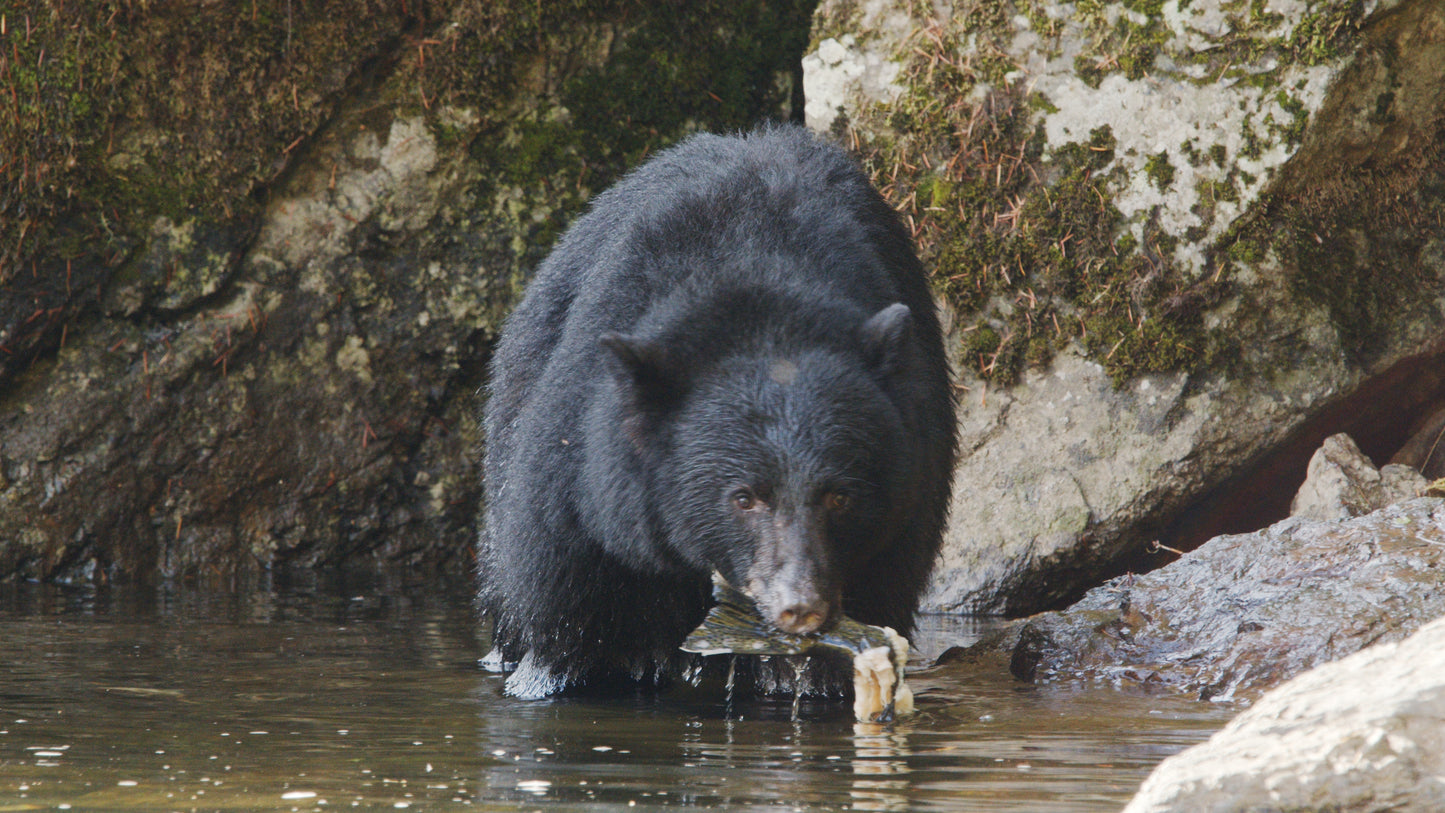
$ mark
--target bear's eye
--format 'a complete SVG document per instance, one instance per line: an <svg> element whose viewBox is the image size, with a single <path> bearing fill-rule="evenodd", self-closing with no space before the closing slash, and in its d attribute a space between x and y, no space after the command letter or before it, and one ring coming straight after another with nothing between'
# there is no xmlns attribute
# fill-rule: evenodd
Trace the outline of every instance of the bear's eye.
<svg viewBox="0 0 1445 813"><path fill-rule="evenodd" d="M830 492L825 495L824 502L826 508L831 512L838 513L842 513L847 511L852 507L853 501L851 496L847 494L839 492Z"/></svg>
<svg viewBox="0 0 1445 813"><path fill-rule="evenodd" d="M739 489L732 494L732 500L734 504L739 510L746 511L752 511L757 505L758 501L755 495L749 489Z"/></svg>

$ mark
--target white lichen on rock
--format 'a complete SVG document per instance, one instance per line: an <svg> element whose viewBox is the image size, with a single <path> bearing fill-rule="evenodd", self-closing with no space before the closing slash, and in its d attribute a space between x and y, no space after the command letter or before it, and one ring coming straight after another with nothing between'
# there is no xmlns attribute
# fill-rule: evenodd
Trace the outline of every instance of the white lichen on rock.
<svg viewBox="0 0 1445 813"><path fill-rule="evenodd" d="M1043 127L1049 150L1089 140L1091 132L1108 126L1117 140L1114 162L1108 168L1118 210L1136 239L1145 241L1145 225L1175 239L1173 257L1187 274L1204 270L1206 248L1248 209L1298 147L1303 124L1319 107L1344 58L1280 64L1278 45L1289 43L1301 25L1311 24L1346 6L1343 0L1269 0L1256 4L1206 0L1148 3L1026 2L1012 4L1020 13L999 16L1012 31L974 31L961 39L965 63L995 59L998 43L1017 68L997 77L997 83L1019 86L1036 99L1035 122ZM904 90L898 83L901 62L912 58L917 36L928 22L909 13L910 3L870 0L856 9L856 32L823 39L803 61L807 124L826 131L840 113L851 116L866 105L895 100ZM935 3L929 7L938 19L976 10ZM839 14L848 3L825 3L818 18Z"/></svg>
<svg viewBox="0 0 1445 813"><path fill-rule="evenodd" d="M1299 0L1269 0L1261 12L1239 3L1168 1L1155 19L1114 3L1093 13L1062 16L1052 37L1040 37L1021 16L1009 55L1023 65L1028 85L1052 107L1039 115L1051 148L1085 140L1097 128L1109 126L1117 141L1112 169L1119 169L1114 202L1135 235L1142 241L1146 222L1179 240L1173 257L1185 269L1200 272L1205 265L1204 248L1251 205L1297 148L1301 119L1319 109L1340 62L1311 65L1280 65L1265 47L1253 61L1231 62L1218 71L1202 57L1245 34L1262 42L1289 38L1310 7ZM1082 49L1102 23L1114 27L1122 16L1138 29L1163 38L1157 56L1136 80L1117 70L1113 54L1083 55ZM1093 85L1078 70L1080 58L1107 72ZM1167 160L1167 181L1151 169Z"/></svg>
<svg viewBox="0 0 1445 813"><path fill-rule="evenodd" d="M814 50L803 58L805 109L805 123L813 129L824 133L830 128L839 114L862 98L874 102L889 102L903 91L896 81L901 68L895 56L911 32L910 15L889 0L868 0L862 4L857 25L858 32L869 32L863 36L852 33L822 39Z"/></svg>
<svg viewBox="0 0 1445 813"><path fill-rule="evenodd" d="M255 254L267 257L299 269L311 262L342 255L350 249L350 237L360 223L373 218L386 231L415 230L430 220L438 207L436 185L428 180L438 161L436 139L420 117L393 120L383 141L374 130L358 128L341 148L327 146L337 154L328 178L302 178L271 206Z"/></svg>
<svg viewBox="0 0 1445 813"><path fill-rule="evenodd" d="M363 339L358 336L347 336L342 347L335 353L335 360L336 366L351 373L367 385L373 382L370 366L370 358Z"/></svg>

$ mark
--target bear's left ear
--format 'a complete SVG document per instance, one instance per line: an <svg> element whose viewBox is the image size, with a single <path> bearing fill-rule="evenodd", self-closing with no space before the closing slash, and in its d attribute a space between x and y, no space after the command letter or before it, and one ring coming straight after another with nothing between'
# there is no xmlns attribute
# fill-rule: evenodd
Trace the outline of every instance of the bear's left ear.
<svg viewBox="0 0 1445 813"><path fill-rule="evenodd" d="M860 329L860 336L865 355L870 365L887 375L900 370L908 357L907 345L912 333L912 319L909 307L901 303L895 303L882 309L867 320Z"/></svg>
<svg viewBox="0 0 1445 813"><path fill-rule="evenodd" d="M617 383L625 403L631 411L642 413L657 411L669 404L677 395L677 378L673 375L667 352L658 342L608 331L598 338L604 365Z"/></svg>

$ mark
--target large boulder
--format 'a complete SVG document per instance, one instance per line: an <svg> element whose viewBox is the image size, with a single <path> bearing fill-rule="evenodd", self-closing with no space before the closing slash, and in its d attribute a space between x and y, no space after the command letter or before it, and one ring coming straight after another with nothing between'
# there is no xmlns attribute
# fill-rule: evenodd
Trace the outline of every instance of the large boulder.
<svg viewBox="0 0 1445 813"><path fill-rule="evenodd" d="M1445 82L1445 6L1432 0L1225 3L1215 0L932 2L824 0L816 15L813 47L804 60L807 121L853 147L912 227L952 317L960 380L962 454L950 527L928 610L1021 614L1063 605L1108 576L1150 565L1146 544L1155 539L1183 548L1284 517L1310 456L1327 435L1349 431L1366 454L1383 463L1404 441L1410 426L1445 390Z"/></svg>
<svg viewBox="0 0 1445 813"><path fill-rule="evenodd" d="M1091 591L1067 610L1043 613L1017 623L989 641L978 644L974 655L995 651L1008 658L1014 676L1031 682L1085 680L1170 689L1213 700L1249 699L1314 666L1344 657L1372 644L1402 639L1431 619L1445 615L1445 598L1440 574L1445 571L1445 500L1424 496L1351 520L1324 522L1291 517L1257 533L1221 536L1150 574L1119 577Z"/></svg>
<svg viewBox="0 0 1445 813"><path fill-rule="evenodd" d="M80 1L57 11L10 12L0 67L0 93L24 112L0 120L0 578L238 577L278 565L415 563L468 571L478 499L476 404L490 341L535 264L582 202L644 156L696 128L734 129L790 111L812 3L716 0L678 5L637 0L390 3L325 0L304 4L117 4Z"/></svg>
<svg viewBox="0 0 1445 813"><path fill-rule="evenodd" d="M1124 812L1280 810L1445 811L1445 679L1445 618L1423 627L1405 640L1373 646L1339 661L1320 666L1271 691L1208 740L1162 762L1149 777Z"/></svg>

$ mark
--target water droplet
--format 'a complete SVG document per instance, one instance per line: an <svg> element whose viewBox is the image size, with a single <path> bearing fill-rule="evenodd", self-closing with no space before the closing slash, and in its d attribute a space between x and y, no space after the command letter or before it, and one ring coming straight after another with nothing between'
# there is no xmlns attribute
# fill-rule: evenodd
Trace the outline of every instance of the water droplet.
<svg viewBox="0 0 1445 813"><path fill-rule="evenodd" d="M793 696L790 719L796 723L799 719L800 705L802 693L803 679L806 667L806 661L799 658L789 658L788 662L794 672L793 691Z"/></svg>

